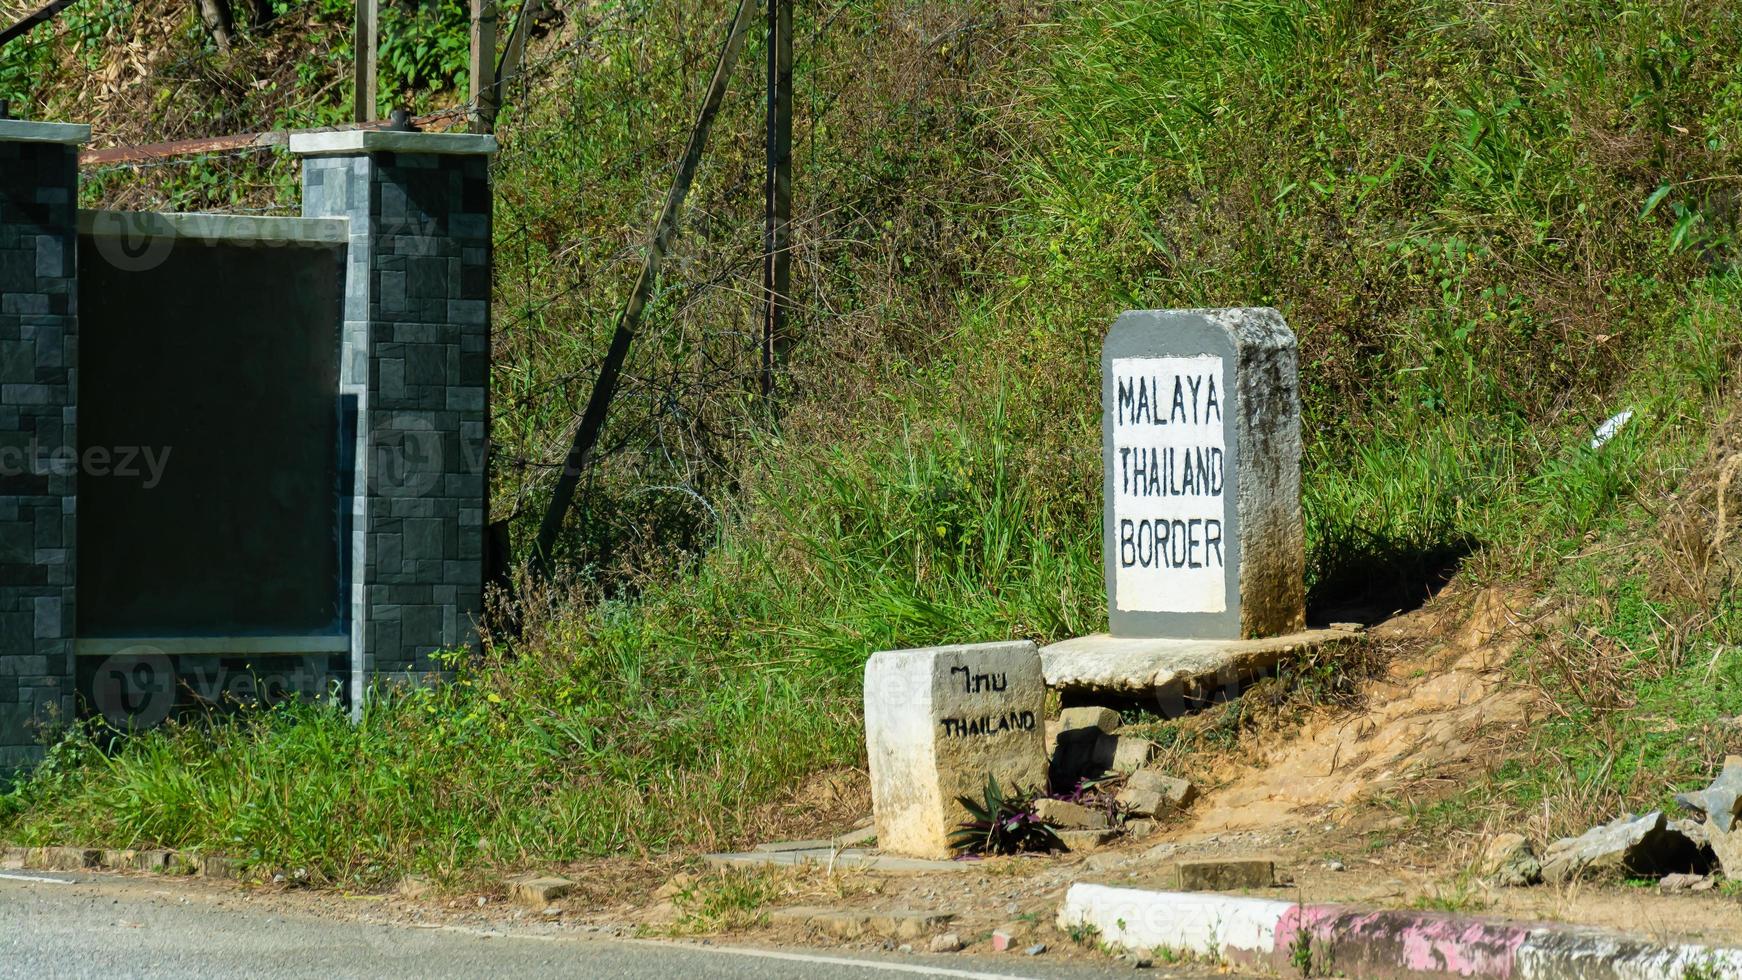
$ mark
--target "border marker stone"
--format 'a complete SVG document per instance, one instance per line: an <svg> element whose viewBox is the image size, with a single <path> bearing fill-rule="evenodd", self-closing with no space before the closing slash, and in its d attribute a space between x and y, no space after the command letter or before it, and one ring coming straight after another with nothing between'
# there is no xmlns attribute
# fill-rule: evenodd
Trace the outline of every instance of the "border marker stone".
<svg viewBox="0 0 1742 980"><path fill-rule="evenodd" d="M878 845L885 851L925 858L949 857L948 836L969 816L956 797L981 798L989 775L1008 792L1047 786L1047 768L1042 725L1045 691L1038 651L1032 642L1024 641L878 652L867 661L863 702Z"/></svg>
<svg viewBox="0 0 1742 980"><path fill-rule="evenodd" d="M1304 544L1299 475L1300 440L1297 355L1294 336L1277 310L1253 309L1130 311L1116 319L1103 345L1104 562L1113 636L1236 639L1290 633L1304 628Z"/></svg>

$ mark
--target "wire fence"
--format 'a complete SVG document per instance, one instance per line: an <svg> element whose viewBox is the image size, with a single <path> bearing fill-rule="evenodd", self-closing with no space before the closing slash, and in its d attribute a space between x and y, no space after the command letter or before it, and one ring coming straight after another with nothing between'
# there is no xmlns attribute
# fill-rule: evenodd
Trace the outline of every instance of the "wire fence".
<svg viewBox="0 0 1742 980"><path fill-rule="evenodd" d="M669 183L728 16L713 5L686 0L556 7L563 19L531 45L526 62L504 79L497 133L502 146L491 166L496 192L492 426L493 518L510 518L519 545L542 507L646 246L649 228ZM755 40L733 72L728 96L624 376L610 419L582 485L569 556L608 577L612 568L644 565L648 554L680 553L703 546L733 520L726 501L743 480L747 449L769 429L774 414L760 396L764 242L763 66ZM117 208L292 215L300 209L296 161L279 146L249 146L182 157L86 168L85 205ZM866 259L866 240L879 234L871 202L808 206L801 173L793 224L792 328L798 337L860 305L842 268ZM801 89L794 120L794 145L816 148L843 96L858 84L851 63L868 40L861 30L831 34L862 1L799 8L800 31L794 53ZM476 107L464 102L440 109L424 128L462 126ZM971 10L915 46L975 29Z"/></svg>

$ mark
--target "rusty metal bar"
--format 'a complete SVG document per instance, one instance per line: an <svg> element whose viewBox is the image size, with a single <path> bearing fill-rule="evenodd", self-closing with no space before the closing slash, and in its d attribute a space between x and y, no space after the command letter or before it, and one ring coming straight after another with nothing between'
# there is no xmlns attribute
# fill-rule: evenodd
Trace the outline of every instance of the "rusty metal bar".
<svg viewBox="0 0 1742 980"><path fill-rule="evenodd" d="M81 152L79 161L82 166L137 163L180 156L271 146L285 145L292 134L301 134L381 129L389 126L388 120L375 122L294 130L280 130L117 147ZM444 110L414 118L413 124L420 127L454 116L456 110Z"/></svg>

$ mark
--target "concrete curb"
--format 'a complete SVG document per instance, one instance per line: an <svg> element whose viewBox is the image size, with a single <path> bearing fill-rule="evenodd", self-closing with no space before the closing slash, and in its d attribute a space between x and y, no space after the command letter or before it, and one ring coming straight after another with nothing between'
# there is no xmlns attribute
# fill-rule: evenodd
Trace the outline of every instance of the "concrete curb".
<svg viewBox="0 0 1742 980"><path fill-rule="evenodd" d="M1532 980L1677 980L1742 977L1742 948L1668 945L1607 931L1557 924L1515 922L1412 910L1364 910L1341 905L1303 904L1269 899L1201 893L1162 892L1080 883L1072 885L1057 918L1061 930L1093 927L1107 944L1147 953L1160 948L1210 959L1265 968L1284 976L1345 976L1400 978L1457 977Z"/></svg>

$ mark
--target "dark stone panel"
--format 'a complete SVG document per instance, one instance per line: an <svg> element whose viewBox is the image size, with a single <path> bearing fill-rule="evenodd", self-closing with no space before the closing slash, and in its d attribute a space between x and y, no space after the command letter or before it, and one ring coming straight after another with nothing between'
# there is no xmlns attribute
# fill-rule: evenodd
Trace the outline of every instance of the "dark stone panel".
<svg viewBox="0 0 1742 980"><path fill-rule="evenodd" d="M78 631L93 636L296 633L337 630L343 622L340 585L339 354L345 292L345 247L182 242L155 268L126 272L101 259L86 236L80 242L85 334L79 440L82 450L107 449L115 458L132 451L131 472L86 473L81 484ZM159 467L154 484L145 448L154 452Z"/></svg>

